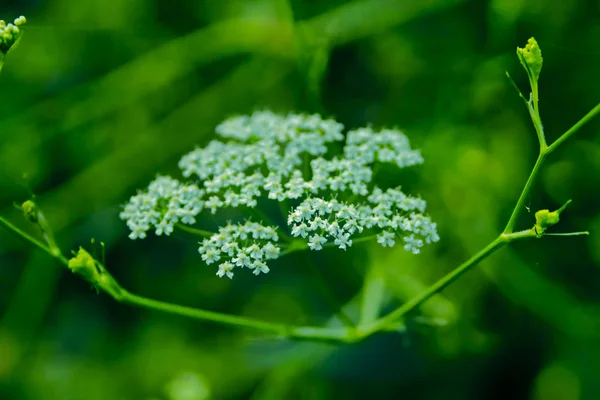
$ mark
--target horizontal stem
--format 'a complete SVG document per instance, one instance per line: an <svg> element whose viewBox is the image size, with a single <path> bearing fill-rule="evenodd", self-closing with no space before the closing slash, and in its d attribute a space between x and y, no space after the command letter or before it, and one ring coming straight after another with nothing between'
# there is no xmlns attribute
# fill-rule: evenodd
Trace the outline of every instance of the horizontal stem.
<svg viewBox="0 0 600 400"><path fill-rule="evenodd" d="M125 291L119 301L146 308L166 312L170 314L174 314L202 320L207 320L228 325L250 328L267 331L283 335L287 333L287 328L283 325L276 324L262 321L215 312L163 302L139 296Z"/></svg>
<svg viewBox="0 0 600 400"><path fill-rule="evenodd" d="M176 227L181 230L192 234L198 236L208 238L212 237L215 233L213 232L208 231L194 228L187 226L183 224L177 224Z"/></svg>
<svg viewBox="0 0 600 400"><path fill-rule="evenodd" d="M572 236L589 235L589 232L587 231L580 231L582 232L578 232L560 233L544 233L544 236Z"/></svg>
<svg viewBox="0 0 600 400"><path fill-rule="evenodd" d="M378 236L376 235L371 235L363 237L362 237L355 239L352 240L352 244L358 244L371 241L372 240ZM328 242L323 245L323 248L337 247L337 245L333 242Z"/></svg>
<svg viewBox="0 0 600 400"><path fill-rule="evenodd" d="M356 337L355 330L349 327L314 327L303 326L299 327L293 327L287 331L286 336L289 338L307 340L329 341L344 342L350 342L354 341Z"/></svg>

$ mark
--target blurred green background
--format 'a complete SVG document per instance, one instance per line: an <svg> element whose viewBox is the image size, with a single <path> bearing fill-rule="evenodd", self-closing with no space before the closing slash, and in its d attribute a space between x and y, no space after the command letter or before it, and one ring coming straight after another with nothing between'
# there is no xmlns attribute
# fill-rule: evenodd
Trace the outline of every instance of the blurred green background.
<svg viewBox="0 0 600 400"><path fill-rule="evenodd" d="M549 141L557 137L600 101L600 1L450 0L395 1L285 0L186 1L174 0L1 0L0 18L10 20L24 13L30 21L20 46L6 58L0 81L0 214L34 233L13 205L35 194L65 253L96 238L107 243L107 266L123 286L140 295L213 310L296 324L323 324L332 314L331 306L310 277L308 262L317 264L341 303L356 296L369 265L385 276L387 310L415 295L489 242L502 230L537 155L537 139L525 108L504 76L508 70L525 93L528 81L514 51L535 35L544 53L539 105ZM590 236L523 241L499 251L407 319L407 332L378 334L357 345L296 343L118 304L5 230L0 230L0 399L129 399L152 400L231 399L510 399L565 400L600 399L600 121L596 119L548 160L518 227L532 227L534 210L558 207L571 197L573 202L554 231L590 230ZM344 254L332 251L277 260L267 276L236 275L235 280L219 279L199 258L195 241L179 235L130 242L126 226L118 218L120 205L158 173L177 175L177 161L183 153L214 138L214 126L229 115L267 108L277 111L321 112L352 128L368 124L401 128L426 158L425 165L382 177L428 200L428 211L439 227L442 240L418 256L373 245L359 245Z"/></svg>

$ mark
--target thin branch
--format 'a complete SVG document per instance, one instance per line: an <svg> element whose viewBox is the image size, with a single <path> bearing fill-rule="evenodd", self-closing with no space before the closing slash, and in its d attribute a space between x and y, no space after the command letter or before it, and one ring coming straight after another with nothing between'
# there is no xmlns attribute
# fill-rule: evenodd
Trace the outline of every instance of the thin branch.
<svg viewBox="0 0 600 400"><path fill-rule="evenodd" d="M102 280L94 283L107 294L117 301L191 318L219 323L225 325L241 327L259 330L272 333L288 338L333 341L351 341L354 337L354 331L346 327L332 328L305 326L296 326L273 323L261 320L237 316L174 304L151 299L133 294L124 289L106 271L105 281L110 281L112 286L104 288ZM0 224L58 260L68 268L69 261L62 254L58 253L20 229L2 217L0 217Z"/></svg>
<svg viewBox="0 0 600 400"><path fill-rule="evenodd" d="M64 265L68 264L68 260L55 248L50 248L35 238L14 225L10 222L4 218L0 216L0 224L10 231L12 231L25 240L29 242L37 247L51 256L56 258L60 260Z"/></svg>
<svg viewBox="0 0 600 400"><path fill-rule="evenodd" d="M600 113L600 103L599 103L566 132L563 134L554 142L546 149L546 155L554 151L593 118Z"/></svg>
<svg viewBox="0 0 600 400"><path fill-rule="evenodd" d="M574 236L589 235L589 232L587 231L582 231L578 232L562 233L544 233L544 236Z"/></svg>
<svg viewBox="0 0 600 400"><path fill-rule="evenodd" d="M190 227L183 224L176 224L176 228L177 228L188 233L198 236L208 238L212 237L215 233L210 231L203 230Z"/></svg>
<svg viewBox="0 0 600 400"><path fill-rule="evenodd" d="M508 234L513 232L518 218L522 211L529 196L534 183L539 173L544 162L546 157L545 153L540 153L532 170L520 195L515 207L512 212L508 222L504 229L503 234Z"/></svg>
<svg viewBox="0 0 600 400"><path fill-rule="evenodd" d="M430 286L421 294L412 299L385 316L376 320L373 322L364 326L359 326L359 336L366 337L378 331L382 330L398 321L401 317L415 309L456 280L484 259L510 241L500 236L487 246L464 263Z"/></svg>

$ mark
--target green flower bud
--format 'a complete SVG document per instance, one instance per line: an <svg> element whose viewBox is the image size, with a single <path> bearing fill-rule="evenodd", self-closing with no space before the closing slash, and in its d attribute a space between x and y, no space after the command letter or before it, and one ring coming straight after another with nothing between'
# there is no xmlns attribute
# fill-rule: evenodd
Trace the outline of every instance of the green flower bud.
<svg viewBox="0 0 600 400"><path fill-rule="evenodd" d="M91 255L84 249L80 247L77 255L69 260L68 265L69 269L74 273L81 275L87 280L94 284L96 284L100 278L101 272L97 266L95 261Z"/></svg>
<svg viewBox="0 0 600 400"><path fill-rule="evenodd" d="M559 216L564 210L571 202L569 199L566 203L557 210L552 212L546 209L540 210L535 213L536 223L533 229L538 237L542 236L548 228L558 223L560 219Z"/></svg>
<svg viewBox="0 0 600 400"><path fill-rule="evenodd" d="M552 212L546 209L537 211L535 215L536 221L536 226L546 229L548 227L554 225L559 222L559 215L556 211Z"/></svg>
<svg viewBox="0 0 600 400"><path fill-rule="evenodd" d="M517 48L517 54L520 61L530 77L530 79L538 80L542 67L543 61L542 54L537 42L534 38L530 38L525 48Z"/></svg>
<svg viewBox="0 0 600 400"><path fill-rule="evenodd" d="M27 200L21 205L25 218L31 222L36 223L38 223L39 217L37 205L32 201L31 200Z"/></svg>
<svg viewBox="0 0 600 400"><path fill-rule="evenodd" d="M25 25L26 21L25 17L21 16L15 19L14 24L10 23L7 24L4 20L0 20L0 56L7 54L8 52L17 42L19 40L22 33L22 27Z"/></svg>
<svg viewBox="0 0 600 400"><path fill-rule="evenodd" d="M23 26L23 25L27 22L25 17L24 16L20 16L14 20L14 24L19 27Z"/></svg>
<svg viewBox="0 0 600 400"><path fill-rule="evenodd" d="M101 264L94 259L86 250L80 247L77 255L68 261L68 267L72 272L80 275L92 284L96 289L100 289L108 293L117 300L121 300L125 292L120 286Z"/></svg>

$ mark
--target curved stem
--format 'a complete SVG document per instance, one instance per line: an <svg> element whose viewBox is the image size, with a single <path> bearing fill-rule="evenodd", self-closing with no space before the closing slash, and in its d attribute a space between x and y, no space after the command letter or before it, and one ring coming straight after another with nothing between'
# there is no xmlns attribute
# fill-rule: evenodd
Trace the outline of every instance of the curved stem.
<svg viewBox="0 0 600 400"><path fill-rule="evenodd" d="M118 301L150 309L166 312L166 313L179 315L201 320L206 320L216 322L223 324L266 331L283 335L287 335L288 329L285 325L266 322L258 320L194 308L155 300L143 297L123 291L120 297L115 299Z"/></svg>
<svg viewBox="0 0 600 400"><path fill-rule="evenodd" d="M122 288L102 266L102 274L100 279L93 284L117 301L146 308L205 321L210 321L226 325L254 329L272 333L287 338L333 341L350 341L355 337L354 331L347 327L333 328L306 326L297 326L287 325L211 311L155 300L133 294ZM69 260L56 250L49 247L17 227L2 217L0 217L0 224L53 257L68 268Z"/></svg>
<svg viewBox="0 0 600 400"><path fill-rule="evenodd" d="M294 326L269 322L261 320L205 310L151 299L133 294L123 290L119 297L112 296L118 301L141 307L200 320L213 322L231 326L253 329L271 333L286 338L305 339L331 341L346 341L351 339L351 331L346 328L330 328L307 326Z"/></svg>

